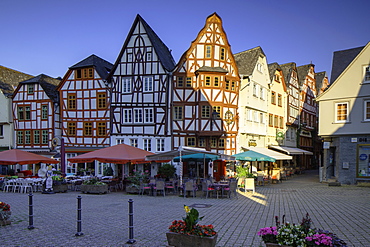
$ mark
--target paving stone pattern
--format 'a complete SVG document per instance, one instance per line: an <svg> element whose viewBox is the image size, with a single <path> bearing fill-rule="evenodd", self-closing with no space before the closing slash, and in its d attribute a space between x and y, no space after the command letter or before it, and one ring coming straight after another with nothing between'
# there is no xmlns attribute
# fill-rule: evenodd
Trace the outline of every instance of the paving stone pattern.
<svg viewBox="0 0 370 247"><path fill-rule="evenodd" d="M184 198L175 195L161 196L150 196L128 195L123 192L116 192L100 195L72 192L52 194L42 194L38 192L33 194L34 224L35 229L29 231L28 204L29 198L27 194L0 192L0 200L11 205L12 215L12 225L0 227L0 246L154 246L167 246L165 233L172 221L182 219L185 213L183 209L184 204L197 206L201 216L205 216L200 224L213 224L219 233L217 246L265 246L257 234L260 228L274 225L274 216L286 216L287 221L299 223L308 211L315 227L332 231L347 242L348 246L370 246L370 187L359 187L352 185L334 187L319 182L318 171L308 171L304 174L295 176L282 183L256 187L256 192L239 193L238 198L222 199L211 198L203 199L199 191L197 197ZM129 199L133 199L134 219L134 244L126 244L129 239L128 218ZM82 236L76 237L77 229L77 198L80 194L82 198Z"/></svg>

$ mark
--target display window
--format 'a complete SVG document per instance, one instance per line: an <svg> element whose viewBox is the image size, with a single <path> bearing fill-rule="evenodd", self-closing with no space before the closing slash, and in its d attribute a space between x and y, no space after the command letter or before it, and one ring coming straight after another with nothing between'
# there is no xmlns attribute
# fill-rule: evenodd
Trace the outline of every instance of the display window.
<svg viewBox="0 0 370 247"><path fill-rule="evenodd" d="M364 144L362 145L358 145L357 150L357 161L358 159L357 166L357 177L370 177L370 144Z"/></svg>

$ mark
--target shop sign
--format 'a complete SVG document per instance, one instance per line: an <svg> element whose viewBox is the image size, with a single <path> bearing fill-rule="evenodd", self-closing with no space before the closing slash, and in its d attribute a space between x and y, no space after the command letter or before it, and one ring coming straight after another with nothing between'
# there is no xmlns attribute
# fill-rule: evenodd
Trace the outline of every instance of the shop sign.
<svg viewBox="0 0 370 247"><path fill-rule="evenodd" d="M257 145L256 140L250 140L248 143L249 146L256 147Z"/></svg>
<svg viewBox="0 0 370 247"><path fill-rule="evenodd" d="M303 136L308 137L312 137L311 132L303 130L301 130L300 135Z"/></svg>
<svg viewBox="0 0 370 247"><path fill-rule="evenodd" d="M367 158L367 154L360 154L359 158L361 159L359 160L366 160Z"/></svg>

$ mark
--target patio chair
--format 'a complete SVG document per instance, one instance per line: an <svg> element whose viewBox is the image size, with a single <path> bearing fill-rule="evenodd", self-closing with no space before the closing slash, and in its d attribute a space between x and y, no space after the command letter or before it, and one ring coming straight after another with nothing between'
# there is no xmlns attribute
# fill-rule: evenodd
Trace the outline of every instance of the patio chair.
<svg viewBox="0 0 370 247"><path fill-rule="evenodd" d="M192 180L187 180L189 181L185 182L184 189L184 198L185 198L188 191L192 192L193 196L194 197L195 197L196 191L196 189L194 185L194 181Z"/></svg>
<svg viewBox="0 0 370 247"><path fill-rule="evenodd" d="M211 184L209 180L203 180L202 182L202 186L203 198L205 193L206 199L208 198L208 194L211 193L212 193L216 190L215 189L211 187Z"/></svg>
<svg viewBox="0 0 370 247"><path fill-rule="evenodd" d="M13 188L15 181L10 180L6 179L4 181L3 188L3 192L12 192L13 190Z"/></svg>
<svg viewBox="0 0 370 247"><path fill-rule="evenodd" d="M33 188L32 187L33 181L30 181L26 179L22 179L21 182L20 194L21 193L27 193L27 191L33 192Z"/></svg>
<svg viewBox="0 0 370 247"><path fill-rule="evenodd" d="M152 187L146 184L141 181L140 184L139 196L140 194L143 195L144 195L145 191L149 191L148 195L151 191Z"/></svg>
<svg viewBox="0 0 370 247"><path fill-rule="evenodd" d="M229 187L224 188L224 191L228 192L227 193L228 198L232 198L231 197L232 192L236 198L238 198L237 191L237 180L234 180L234 179L230 181L229 186Z"/></svg>
<svg viewBox="0 0 370 247"><path fill-rule="evenodd" d="M163 196L165 196L165 182L163 181L156 181L156 185L155 185L154 189L156 193L157 196L158 191L162 191L163 192Z"/></svg>
<svg viewBox="0 0 370 247"><path fill-rule="evenodd" d="M172 181L167 182L165 186L165 187L167 191L172 190L175 195L176 191L175 181L172 180Z"/></svg>

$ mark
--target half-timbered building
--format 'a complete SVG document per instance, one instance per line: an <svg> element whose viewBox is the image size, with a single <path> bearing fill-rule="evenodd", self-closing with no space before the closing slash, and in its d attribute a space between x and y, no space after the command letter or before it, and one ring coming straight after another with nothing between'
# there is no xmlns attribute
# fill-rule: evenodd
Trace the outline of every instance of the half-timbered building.
<svg viewBox="0 0 370 247"><path fill-rule="evenodd" d="M109 80L111 91L111 145L124 143L147 151L156 152L170 151L172 146L171 141L172 130L170 113L170 109L172 101L173 88L171 83L172 77L172 72L175 66L175 63L170 51L153 30L141 16L137 15L130 30L125 42L109 76ZM133 166L125 166L125 174L132 172Z"/></svg>
<svg viewBox="0 0 370 247"><path fill-rule="evenodd" d="M106 85L106 79L113 65L105 60L95 55L92 55L69 68L58 88L60 99L61 117L62 123L61 132L55 135L57 141L55 145L63 145L65 153L66 160L79 154L98 149L111 146L109 137L110 129L109 92ZM95 175L102 175L102 166L91 164L86 165L80 167L82 169L95 170ZM67 163L66 173L73 173L77 172L78 167L74 164Z"/></svg>
<svg viewBox="0 0 370 247"><path fill-rule="evenodd" d="M215 13L207 17L205 26L203 27L196 38L191 44L190 48L182 55L174 72L174 97L172 110L173 128L173 149L182 145L203 148L212 151L231 155L236 153L237 145L236 140L238 129L238 106L239 84L240 80L237 67L225 32L222 26L222 19Z"/></svg>
<svg viewBox="0 0 370 247"><path fill-rule="evenodd" d="M15 142L15 148L27 151L34 152L50 157L55 154L52 147L52 140L56 133L60 128L59 96L56 90L57 86L60 82L60 79L55 79L41 73L40 75L25 81L20 82L15 91L12 98L13 99L12 108L14 124Z"/></svg>

